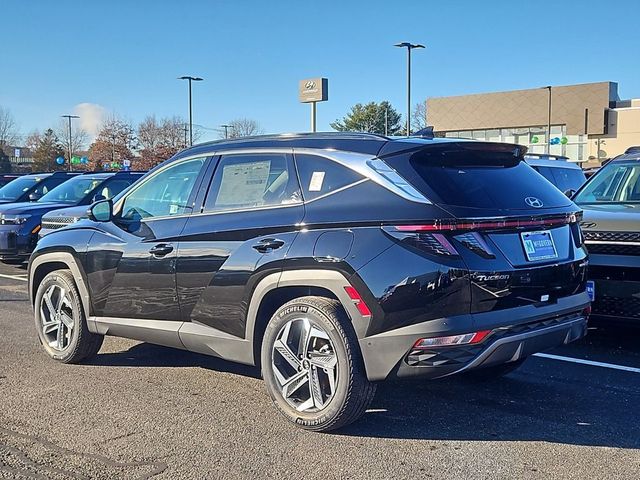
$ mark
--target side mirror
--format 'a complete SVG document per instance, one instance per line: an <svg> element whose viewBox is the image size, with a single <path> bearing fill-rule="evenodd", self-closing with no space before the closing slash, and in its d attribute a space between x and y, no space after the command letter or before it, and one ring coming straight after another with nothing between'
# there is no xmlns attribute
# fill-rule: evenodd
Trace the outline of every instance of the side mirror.
<svg viewBox="0 0 640 480"><path fill-rule="evenodd" d="M106 200L106 197L104 195L100 194L96 194L93 198L93 202L97 202L99 201Z"/></svg>
<svg viewBox="0 0 640 480"><path fill-rule="evenodd" d="M564 192L564 193L567 197L571 199L575 194L576 192L577 191L573 189L569 189Z"/></svg>
<svg viewBox="0 0 640 480"><path fill-rule="evenodd" d="M112 220L113 214L113 204L111 200L102 200L97 202L90 207L88 211L88 216L90 220L98 222L108 222Z"/></svg>
<svg viewBox="0 0 640 480"><path fill-rule="evenodd" d="M33 192L28 195L29 201L34 202L40 199L41 197L41 195L37 193Z"/></svg>

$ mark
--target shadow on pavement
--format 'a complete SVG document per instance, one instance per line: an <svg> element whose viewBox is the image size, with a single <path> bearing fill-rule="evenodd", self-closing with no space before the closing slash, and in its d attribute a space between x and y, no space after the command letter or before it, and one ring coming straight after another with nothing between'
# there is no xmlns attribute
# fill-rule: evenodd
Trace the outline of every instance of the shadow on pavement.
<svg viewBox="0 0 640 480"><path fill-rule="evenodd" d="M385 438L464 441L541 441L579 445L640 449L640 375L536 358L531 358L513 374L492 381L478 382L462 376L433 381L397 381L380 383L376 397L367 413L358 422L334 433L340 435ZM195 353L144 343L140 343L123 352L100 354L87 364L96 366L185 367L198 367L260 379L258 369ZM622 340L617 332L597 333L592 340L611 348ZM588 351L589 344L584 342L582 352Z"/></svg>
<svg viewBox="0 0 640 480"><path fill-rule="evenodd" d="M199 367L217 371L231 373L254 378L260 378L260 373L257 368L227 361L215 357L147 343L140 343L125 351L110 353L101 353L84 365L104 366L151 367Z"/></svg>

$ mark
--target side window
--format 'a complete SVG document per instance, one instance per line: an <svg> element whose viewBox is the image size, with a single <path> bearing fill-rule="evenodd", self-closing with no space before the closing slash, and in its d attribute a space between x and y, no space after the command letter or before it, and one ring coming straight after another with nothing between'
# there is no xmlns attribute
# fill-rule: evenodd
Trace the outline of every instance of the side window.
<svg viewBox="0 0 640 480"><path fill-rule="evenodd" d="M364 178L363 176L356 172L329 159L314 155L300 154L295 154L296 162L305 200L308 201L336 190L356 182Z"/></svg>
<svg viewBox="0 0 640 480"><path fill-rule="evenodd" d="M548 167L532 167L536 170L547 179L547 180L555 185L556 184L556 180L551 169Z"/></svg>
<svg viewBox="0 0 640 480"><path fill-rule="evenodd" d="M106 199L112 198L133 183L136 178L127 178L125 179L121 178L119 179L107 180L96 190L95 194L101 195Z"/></svg>
<svg viewBox="0 0 640 480"><path fill-rule="evenodd" d="M37 186L32 192L36 194L41 196L47 193L70 178L65 176L65 177L55 177L48 178L40 182Z"/></svg>
<svg viewBox="0 0 640 480"><path fill-rule="evenodd" d="M205 162L206 158L199 158L175 163L143 182L125 198L122 210L122 219L137 220L143 218L179 215L191 212L191 206L188 202L198 176Z"/></svg>
<svg viewBox="0 0 640 480"><path fill-rule="evenodd" d="M241 209L297 203L301 202L300 190L290 157L285 154L234 154L221 157L211 184L205 205L205 211L220 211Z"/></svg>

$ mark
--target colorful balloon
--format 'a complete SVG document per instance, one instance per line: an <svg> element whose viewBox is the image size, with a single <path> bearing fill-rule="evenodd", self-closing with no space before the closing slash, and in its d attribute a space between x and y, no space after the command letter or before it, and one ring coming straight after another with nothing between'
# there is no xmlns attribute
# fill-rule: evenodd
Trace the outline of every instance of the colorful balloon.
<svg viewBox="0 0 640 480"><path fill-rule="evenodd" d="M58 165L62 165L66 162L65 161L64 157L60 156L55 159L57 160L55 160Z"/></svg>
<svg viewBox="0 0 640 480"><path fill-rule="evenodd" d="M83 164L87 164L89 159L87 158L89 157L83 156L80 158L80 162Z"/></svg>
<svg viewBox="0 0 640 480"><path fill-rule="evenodd" d="M560 142L562 145L566 145L568 142L568 138L566 137L562 137L560 141Z"/></svg>
<svg viewBox="0 0 640 480"><path fill-rule="evenodd" d="M531 143L534 144L538 143L539 141L539 140L538 136L533 136L531 139Z"/></svg>

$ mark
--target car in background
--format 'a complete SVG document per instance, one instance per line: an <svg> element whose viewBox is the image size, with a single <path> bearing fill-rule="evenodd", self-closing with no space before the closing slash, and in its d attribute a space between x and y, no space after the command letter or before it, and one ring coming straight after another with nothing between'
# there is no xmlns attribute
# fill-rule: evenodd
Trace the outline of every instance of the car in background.
<svg viewBox="0 0 640 480"><path fill-rule="evenodd" d="M640 151L632 152L616 157L600 169L574 196L574 201L585 213L581 224L585 243L589 252L589 290L593 300L593 319L599 323L630 323L640 325Z"/></svg>
<svg viewBox="0 0 640 480"><path fill-rule="evenodd" d="M54 172L52 173L44 173L23 175L0 188L0 204L14 203L19 202L34 202L62 183L81 174L78 172Z"/></svg>
<svg viewBox="0 0 640 480"><path fill-rule="evenodd" d="M141 177L142 173L123 172L109 173L86 173L69 179L47 193L35 202L23 202L0 205L0 261L7 263L21 263L27 259L36 244L41 226L41 218L45 213L67 206L81 206L85 208L95 201L111 198L119 193Z"/></svg>
<svg viewBox="0 0 640 480"><path fill-rule="evenodd" d="M570 197L585 183L587 178L580 166L576 163L570 162L568 157L545 154L539 154L527 153L525 156L525 161L566 195Z"/></svg>
<svg viewBox="0 0 640 480"><path fill-rule="evenodd" d="M377 382L396 377L436 378L464 373L495 377L518 368L529 355L583 338L586 332L589 300L586 290L587 253L581 242L578 206L523 162L524 147L500 143L407 137L395 139L363 133L324 133L266 136L206 143L181 151L114 199L93 203L88 218L44 236L29 260L29 287L37 332L45 352L56 362L79 363L98 353L105 335L128 337L259 366L276 409L293 424L318 432L335 429L357 420L372 402Z"/></svg>
<svg viewBox="0 0 640 480"><path fill-rule="evenodd" d="M21 174L0 174L0 188L4 187L6 185L12 181L23 175Z"/></svg>
<svg viewBox="0 0 640 480"><path fill-rule="evenodd" d="M77 205L53 210L46 213L42 216L41 223L41 228L38 233L40 238L55 230L65 227L87 217L87 209L86 205ZM117 177L111 179L111 183L106 186L108 190L101 193L104 198L112 198L144 175L147 172L140 172L130 171L116 173Z"/></svg>

